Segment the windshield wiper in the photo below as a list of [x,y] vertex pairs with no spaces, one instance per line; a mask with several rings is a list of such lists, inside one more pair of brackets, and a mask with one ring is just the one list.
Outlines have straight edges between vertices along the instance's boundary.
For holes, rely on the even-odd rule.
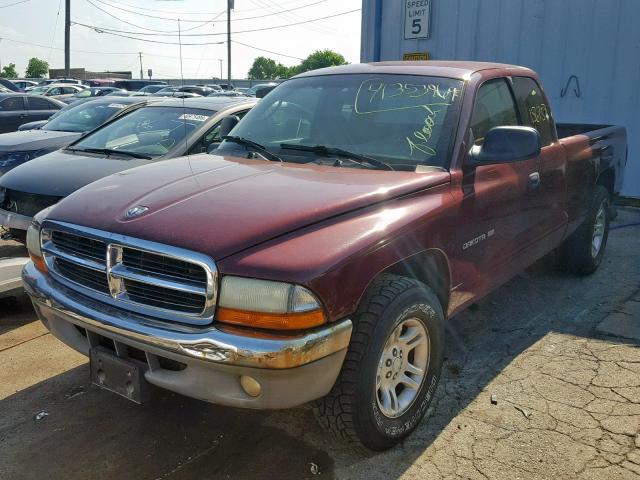
[[268,160],[283,162],[281,158],[275,154],[269,151],[262,145],[245,138],[237,136],[232,136],[228,135],[223,137],[224,140],[239,144],[257,151],[263,155]]
[[283,143],[279,146],[283,149],[306,151],[315,153],[319,155],[328,157],[333,156],[346,158],[362,165],[367,165],[377,167],[387,170],[395,170],[392,166],[386,163],[364,155],[338,148],[324,146],[320,145],[312,146]]
[[147,155],[129,151],[109,149],[105,148],[68,148],[67,150],[76,152],[99,153],[107,155],[113,155],[111,154],[127,156],[134,158],[150,160],[154,157]]

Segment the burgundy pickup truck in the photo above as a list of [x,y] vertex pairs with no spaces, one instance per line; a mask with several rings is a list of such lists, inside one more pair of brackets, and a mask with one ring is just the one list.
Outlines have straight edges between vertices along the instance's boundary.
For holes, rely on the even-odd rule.
[[625,128],[609,126],[556,125],[537,75],[526,68],[497,64],[457,62],[400,62],[343,66],[306,73],[280,84],[240,121],[228,116],[225,129],[237,123],[215,153],[183,157],[122,172],[90,184],[37,215],[28,232],[28,247],[33,261],[24,268],[23,281],[41,320],[60,340],[90,357],[91,381],[137,402],[143,401],[151,384],[214,403],[249,408],[286,408],[313,401],[320,422],[343,438],[358,441],[372,449],[387,449],[409,434],[422,419],[436,389],[443,361],[445,321],[556,248],[568,272],[591,274],[602,260],[607,240],[612,199],[620,187],[627,153]]

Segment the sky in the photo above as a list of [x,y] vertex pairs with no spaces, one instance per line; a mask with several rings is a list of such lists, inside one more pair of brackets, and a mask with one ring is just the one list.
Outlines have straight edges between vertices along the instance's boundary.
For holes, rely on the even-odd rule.
[[[178,44],[178,18],[182,32],[183,78],[211,78],[220,76],[220,58],[225,78],[227,70],[226,44],[202,44],[226,41],[226,0],[71,0],[71,37],[71,68],[82,67],[92,71],[115,70],[132,71],[134,78],[138,78],[140,67],[138,52],[142,52],[143,70],[152,69],[154,78],[180,78],[180,48]],[[232,77],[245,78],[254,58],[261,55],[270,57],[288,66],[294,65],[314,51],[327,48],[339,52],[351,63],[359,62],[360,44],[361,0],[236,0],[232,15]],[[0,0],[0,64],[15,63],[19,75],[23,76],[29,59],[34,56],[48,61],[51,68],[64,68],[64,0]],[[116,34],[164,43],[154,43],[98,32],[95,28],[117,30]],[[326,19],[280,28],[269,28],[330,16]],[[256,32],[240,32],[264,28]],[[258,51],[256,47],[273,53]]]

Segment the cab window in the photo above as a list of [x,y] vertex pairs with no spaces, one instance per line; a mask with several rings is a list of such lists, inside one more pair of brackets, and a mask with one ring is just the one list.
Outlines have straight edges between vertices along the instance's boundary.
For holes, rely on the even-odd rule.
[[484,138],[489,130],[498,126],[510,126],[519,124],[516,106],[508,84],[504,78],[487,81],[478,90],[471,123],[471,127],[475,144],[480,146],[484,142]]
[[539,86],[532,78],[526,77],[513,77],[512,82],[515,94],[523,121],[524,125],[535,128],[539,132],[542,146],[550,145],[554,140],[553,124],[549,106]]

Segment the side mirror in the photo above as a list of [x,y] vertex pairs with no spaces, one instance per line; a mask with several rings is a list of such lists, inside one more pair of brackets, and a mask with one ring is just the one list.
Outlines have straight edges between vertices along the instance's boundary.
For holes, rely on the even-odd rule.
[[486,135],[482,146],[473,146],[466,164],[470,166],[475,166],[491,164],[508,163],[524,160],[538,156],[541,149],[539,132],[535,129],[530,127],[516,126],[502,126],[492,128]]
[[256,98],[263,98],[276,87],[274,86],[270,86],[268,87],[264,87],[257,89],[255,94]]
[[222,119],[219,134],[220,138],[223,138],[228,135],[235,126],[239,123],[240,119],[237,115],[231,115]]

